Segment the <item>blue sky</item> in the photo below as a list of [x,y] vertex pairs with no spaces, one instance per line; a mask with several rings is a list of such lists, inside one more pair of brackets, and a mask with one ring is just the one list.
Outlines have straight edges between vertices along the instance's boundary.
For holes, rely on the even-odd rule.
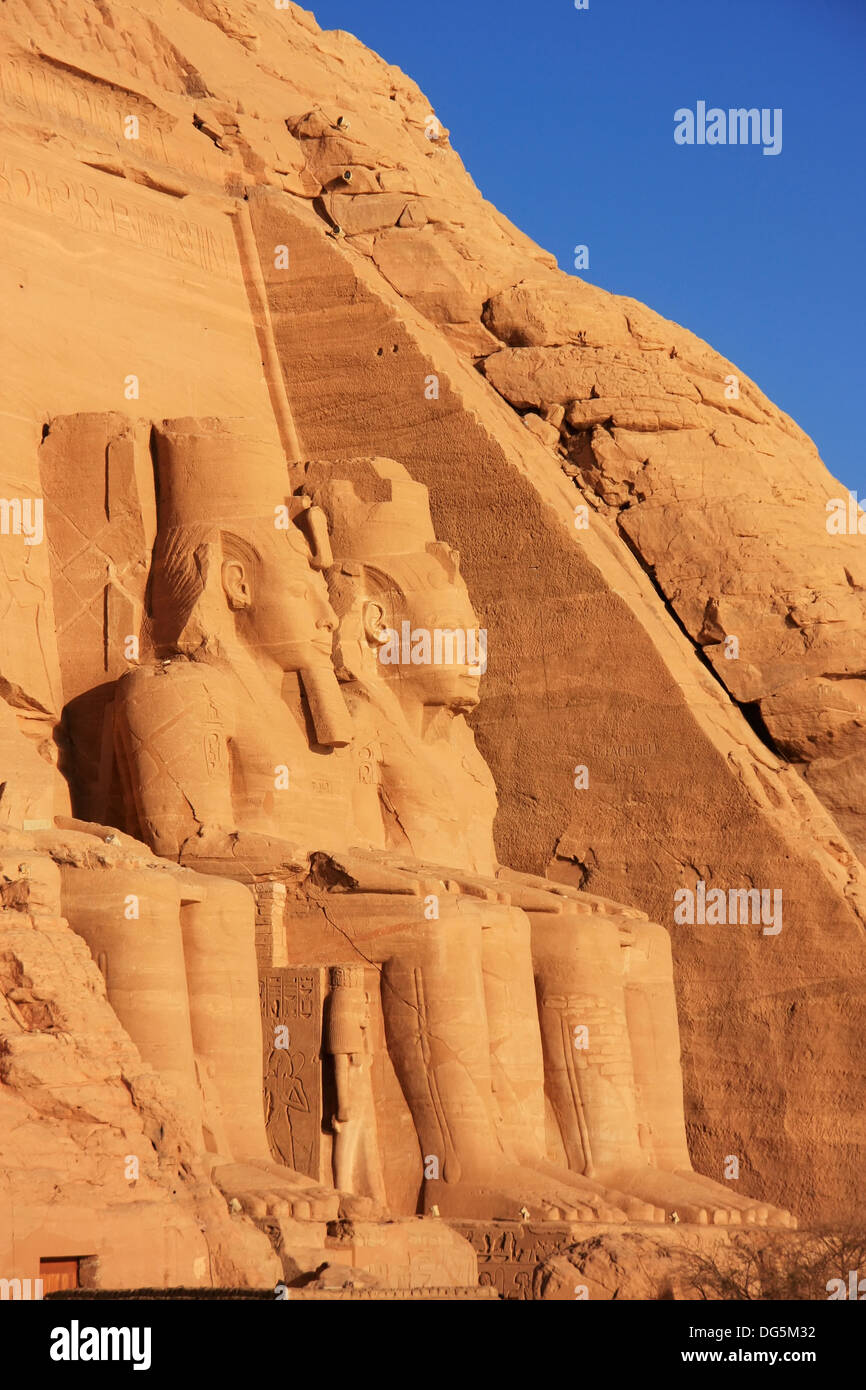
[[[864,288],[866,284],[866,0],[589,0],[589,9],[576,11],[573,0],[435,0],[307,0],[322,27],[347,29],[418,82],[482,192],[573,273],[574,245],[589,245],[589,268],[579,274],[606,289],[633,296],[694,331],[738,365],[812,436],[832,473],[866,496],[866,464],[860,406],[864,396]],[[764,155],[760,146],[676,146],[673,112],[701,101],[712,107],[782,108],[782,150],[777,156]]]

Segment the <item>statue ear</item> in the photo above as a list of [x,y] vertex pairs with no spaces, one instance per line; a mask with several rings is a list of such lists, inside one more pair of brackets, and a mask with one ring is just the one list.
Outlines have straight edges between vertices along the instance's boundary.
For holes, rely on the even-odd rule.
[[383,606],[375,600],[366,600],[363,607],[362,620],[364,635],[368,643],[373,646],[381,646],[388,640],[388,629],[385,620],[386,615]]
[[251,607],[252,599],[252,591],[247,568],[240,559],[232,558],[222,561],[221,574],[222,587],[230,608],[235,611],[247,610]]

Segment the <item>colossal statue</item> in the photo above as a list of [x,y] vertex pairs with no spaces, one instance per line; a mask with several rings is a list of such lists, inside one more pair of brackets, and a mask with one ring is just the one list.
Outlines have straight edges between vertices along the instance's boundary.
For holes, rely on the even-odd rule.
[[113,829],[51,814],[57,802],[56,770],[18,730],[13,709],[0,700],[0,759],[14,773],[0,798],[0,866],[26,875],[28,902],[64,918],[85,941],[104,976],[108,1002],[145,1059],[171,1088],[179,1120],[185,1127],[193,1151],[200,1155],[226,1193],[267,1212],[321,1220],[370,1212],[369,1202],[322,1188],[305,1175],[274,1165],[265,1133],[261,1091],[261,1043],[254,936],[254,903],[247,888],[228,879],[202,875],[165,860],[156,860],[146,846]]
[[[159,523],[148,602],[157,662],[132,671],[118,683],[116,728],[131,824],[156,851],[211,877],[285,885],[285,958],[302,965],[335,968],[327,1042],[336,1077],[334,1162],[341,1182],[374,1197],[383,1191],[379,1159],[391,1143],[387,1107],[371,1101],[363,970],[374,973],[387,1053],[409,1111],[424,1165],[423,1208],[456,1217],[562,1216],[613,1220],[662,1219],[667,1211],[698,1222],[787,1219],[690,1172],[682,1113],[677,1029],[667,934],[635,912],[499,867],[492,844],[495,789],[464,717],[477,701],[478,674],[464,661],[398,663],[390,670],[378,659],[386,627],[475,632],[478,624],[452,555],[434,539],[425,491],[387,460],[310,466],[302,489],[290,486],[281,451],[235,422],[167,421],[155,434]],[[340,613],[337,656],[338,684],[331,658]],[[329,571],[335,613],[322,571]]]
[[[58,767],[58,749],[50,713],[33,698],[3,682],[15,703],[0,698],[0,862],[11,885],[26,876],[26,902],[63,918],[86,943],[105,977],[106,993],[116,1015],[143,1055],[170,1087],[192,1151],[201,1155],[226,1193],[285,1214],[323,1219],[370,1212],[370,1202],[318,1186],[307,1175],[276,1167],[266,1137],[262,1104],[261,1053],[253,898],[247,888],[224,877],[206,876],[154,856],[148,846],[112,828],[71,818],[68,790]],[[0,571],[0,609],[15,632],[15,590],[5,571]],[[50,605],[45,620],[50,634]]]
[[307,465],[304,491],[327,515],[335,560],[329,572],[331,598],[340,621],[335,659],[360,738],[376,742],[389,846],[429,865],[449,865],[452,878],[467,874],[509,888],[513,901],[523,900],[531,925],[531,946],[544,1057],[544,1082],[568,1167],[661,1206],[721,1221],[788,1222],[788,1214],[755,1202],[692,1171],[686,1139],[675,994],[669,934],[638,911],[500,866],[493,841],[496,788],[465,717],[475,706],[487,644],[460,573],[457,554],[434,538],[426,490],[392,460],[358,460]]
[[[143,1057],[171,1087],[194,1143],[220,1188],[252,1213],[322,1220],[371,1211],[367,1201],[320,1187],[305,1175],[274,1163],[267,1140],[262,1102],[261,1051],[253,898],[245,885],[153,858],[142,844],[109,828],[68,820],[57,839],[62,911],[104,972],[108,1001]],[[98,852],[107,836],[113,856],[106,863]]]

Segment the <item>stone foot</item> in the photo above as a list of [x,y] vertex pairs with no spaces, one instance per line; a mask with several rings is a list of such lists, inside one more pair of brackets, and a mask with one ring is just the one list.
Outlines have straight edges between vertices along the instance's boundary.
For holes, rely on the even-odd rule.
[[239,1163],[228,1163],[213,1167],[213,1179],[224,1195],[237,1201],[244,1212],[256,1221],[269,1217],[326,1222],[341,1219],[373,1220],[384,1219],[386,1215],[372,1199],[341,1192],[322,1186],[309,1177],[279,1165],[261,1161]]
[[627,1218],[623,1211],[608,1203],[598,1190],[587,1184],[582,1188],[567,1179],[577,1176],[554,1169],[555,1177],[535,1166],[505,1164],[482,1174],[474,1174],[456,1183],[447,1183],[442,1180],[427,1180],[424,1189],[424,1211],[429,1214],[435,1205],[441,1216],[488,1220],[519,1219],[525,1211],[532,1220],[563,1220],[587,1222],[624,1222]]
[[755,1200],[735,1191],[731,1191],[728,1186],[689,1169],[676,1169],[675,1176],[694,1183],[703,1191],[707,1193],[710,1201],[714,1195],[717,1200],[726,1202],[742,1213],[742,1223],[775,1226],[793,1229],[797,1228],[796,1216],[786,1210]]
[[666,1213],[662,1207],[611,1187],[547,1161],[542,1161],[531,1166],[562,1183],[576,1195],[582,1194],[584,1201],[596,1209],[596,1214],[592,1219],[600,1221],[621,1222],[625,1219],[639,1222],[662,1223],[666,1220]]
[[622,1168],[602,1175],[605,1182],[662,1207],[670,1218],[676,1216],[682,1221],[694,1224],[731,1226],[768,1224],[769,1207],[740,1198],[719,1184],[699,1182],[693,1172],[672,1172],[647,1166],[638,1168]]
[[675,1217],[688,1224],[708,1225],[712,1224],[729,1225],[730,1208],[722,1209],[711,1201],[707,1193],[671,1174],[647,1166],[612,1169],[595,1176],[611,1189],[625,1192],[641,1201],[649,1203],[662,1210],[666,1220]]
[[282,1165],[267,1161],[255,1160],[254,1166],[277,1181],[284,1179],[288,1174],[292,1184],[299,1183],[306,1191],[313,1189],[320,1194],[335,1195],[339,1198],[339,1217],[343,1219],[370,1220],[390,1220],[390,1214],[382,1204],[372,1197],[342,1191],[323,1186],[307,1175],[288,1169]]

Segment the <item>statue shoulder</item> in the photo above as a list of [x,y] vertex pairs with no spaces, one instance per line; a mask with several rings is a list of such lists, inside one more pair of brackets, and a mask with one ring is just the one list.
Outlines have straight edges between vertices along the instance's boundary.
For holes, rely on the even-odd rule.
[[127,673],[117,683],[117,706],[131,725],[143,721],[150,724],[168,717],[189,717],[229,726],[232,722],[233,692],[230,678],[223,672],[204,663],[179,659],[139,667]]

